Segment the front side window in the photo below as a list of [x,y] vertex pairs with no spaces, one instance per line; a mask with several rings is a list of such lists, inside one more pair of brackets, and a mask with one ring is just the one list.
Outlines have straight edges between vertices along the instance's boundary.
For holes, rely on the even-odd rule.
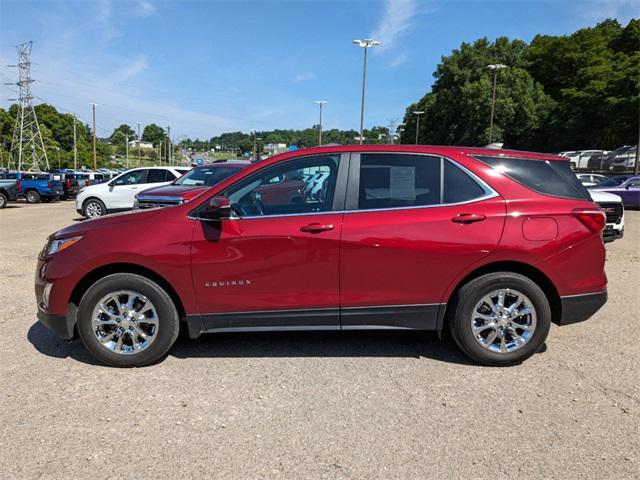
[[292,214],[301,214],[331,211],[337,176],[340,155],[321,156],[301,158],[270,167],[231,187],[225,192],[230,201],[232,209],[236,215],[243,217]]
[[125,185],[132,185],[142,183],[145,177],[145,170],[134,170],[126,173],[119,177],[114,181],[114,185],[122,186]]

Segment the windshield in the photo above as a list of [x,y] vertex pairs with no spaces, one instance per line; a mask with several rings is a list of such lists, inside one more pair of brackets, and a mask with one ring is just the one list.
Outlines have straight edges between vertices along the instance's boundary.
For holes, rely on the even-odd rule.
[[212,186],[227,178],[241,170],[241,167],[201,167],[199,168],[194,168],[174,182],[175,185],[198,186]]
[[617,177],[613,177],[606,180],[598,184],[598,188],[603,187],[615,187],[620,185],[629,177],[623,176],[619,176]]

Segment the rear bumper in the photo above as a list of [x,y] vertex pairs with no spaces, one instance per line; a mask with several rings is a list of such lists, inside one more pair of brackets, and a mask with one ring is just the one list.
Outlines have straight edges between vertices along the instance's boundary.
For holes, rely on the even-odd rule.
[[566,325],[583,321],[588,319],[602,307],[607,302],[607,290],[602,292],[580,295],[561,297],[562,314],[558,324],[561,325]]
[[74,329],[75,323],[71,315],[64,316],[56,315],[52,315],[39,310],[37,314],[38,319],[41,323],[60,337],[68,340],[74,338]]

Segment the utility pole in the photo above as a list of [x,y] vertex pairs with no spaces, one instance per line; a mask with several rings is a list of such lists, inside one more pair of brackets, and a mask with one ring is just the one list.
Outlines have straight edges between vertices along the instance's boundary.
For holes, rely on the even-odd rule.
[[129,167],[129,152],[128,150],[129,138],[128,134],[125,134],[125,154],[126,164],[127,170]]
[[257,133],[255,129],[251,131],[253,134],[253,144],[252,157],[255,162],[257,159]]
[[98,104],[92,103],[91,102],[92,107],[93,119],[93,169],[95,170],[97,167],[96,146],[96,135],[97,137],[96,128],[96,105]]
[[639,111],[639,116],[638,121],[639,119],[638,128],[638,140],[636,146],[635,160],[634,173],[636,176],[640,174],[640,113]]
[[491,64],[486,67],[493,71],[493,79],[492,100],[490,120],[489,143],[491,145],[493,138],[493,127],[495,108],[496,95],[497,75],[498,70],[508,67],[502,64]]
[[323,100],[316,100],[315,103],[319,105],[319,122],[318,141],[318,145],[321,146],[322,144],[322,133],[323,125],[322,127],[323,119],[323,105],[327,103],[327,101]]
[[364,115],[365,103],[366,76],[367,58],[367,52],[369,48],[380,45],[380,42],[372,39],[366,39],[362,40],[356,39],[352,42],[359,47],[364,48],[363,67],[362,92],[361,97],[360,127],[360,134],[359,143],[363,144]]
[[173,165],[172,158],[171,138],[171,127],[167,125],[167,134],[168,146],[167,144],[168,149],[168,153],[167,158],[169,165]]
[[141,149],[140,145],[141,141],[140,132],[140,122],[136,122],[137,124],[137,146],[138,152],[137,165],[139,168],[141,161]]
[[61,169],[60,150],[60,147],[58,146],[56,147],[58,162],[58,169]]
[[415,138],[415,142],[416,146],[418,144],[419,136],[419,134],[420,116],[426,112],[424,111],[415,111],[412,113],[416,115],[416,127]]
[[158,157],[160,164],[161,166],[162,164],[162,149],[163,141],[165,140],[161,140],[158,145]]
[[[18,67],[18,82],[14,83],[19,87],[19,99],[8,99],[12,101],[19,101],[19,108],[13,134],[8,164],[9,168],[13,168],[17,165],[18,171],[29,170],[40,171],[41,167],[49,170],[49,164],[47,154],[39,127],[37,116],[32,103],[31,85],[34,81],[31,75],[31,64],[30,57],[32,46],[32,41],[20,44],[16,47],[19,60],[17,65],[9,65],[9,67]],[[27,151],[31,151],[31,161],[27,160]]]
[[77,129],[76,125],[77,121],[75,114],[73,116],[73,144],[74,166],[74,171],[77,170]]

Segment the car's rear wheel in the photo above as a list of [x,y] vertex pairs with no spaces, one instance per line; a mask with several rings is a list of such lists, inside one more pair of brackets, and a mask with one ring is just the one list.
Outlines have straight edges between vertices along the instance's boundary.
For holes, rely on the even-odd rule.
[[107,214],[107,209],[103,202],[97,199],[89,199],[84,203],[83,208],[83,213],[85,217],[90,218],[96,218]]
[[37,203],[41,201],[41,197],[39,193],[35,190],[31,190],[26,193],[26,201],[29,203]]
[[526,276],[509,272],[498,272],[480,276],[461,287],[457,294],[449,320],[450,329],[456,342],[466,355],[482,364],[496,366],[506,366],[520,363],[534,354],[544,342],[548,334],[551,321],[551,311],[548,299],[540,287]]
[[99,360],[109,365],[123,367],[137,367],[151,364],[166,355],[178,336],[179,328],[179,318],[175,305],[165,290],[148,278],[130,273],[120,273],[107,276],[92,285],[83,296],[79,306],[77,326],[79,336],[87,349]]
[[8,202],[8,198],[4,193],[0,192],[0,209],[6,208]]

